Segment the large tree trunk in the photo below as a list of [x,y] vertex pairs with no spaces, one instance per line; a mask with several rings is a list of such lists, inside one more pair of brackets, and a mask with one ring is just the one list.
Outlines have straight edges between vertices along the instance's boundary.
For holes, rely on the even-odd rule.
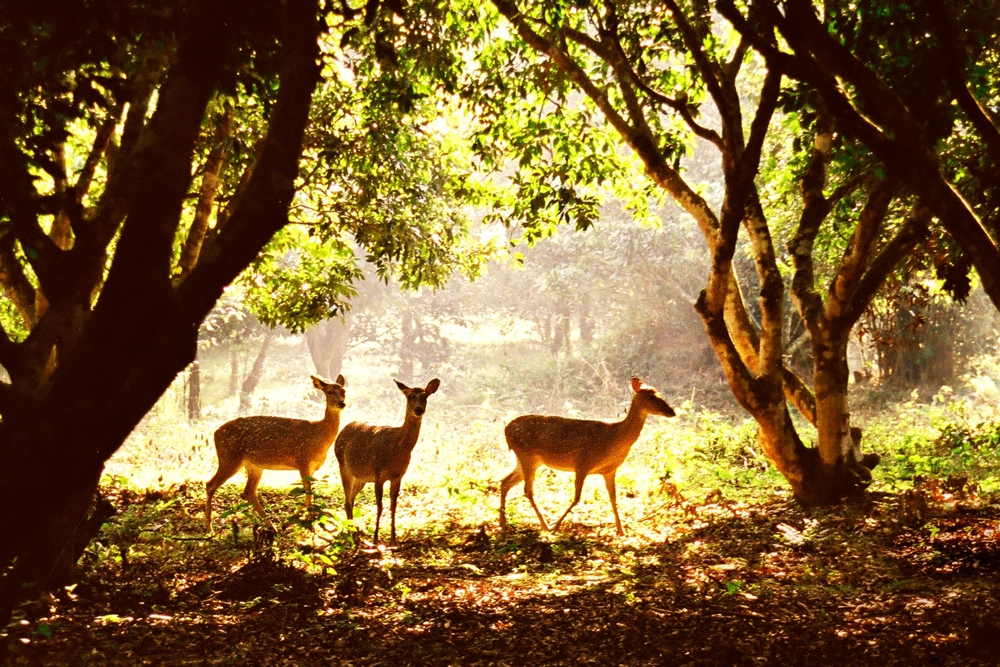
[[[53,565],[91,505],[104,464],[181,370],[194,360],[196,328],[184,322],[174,305],[163,299],[150,299],[144,312],[95,312],[93,320],[102,320],[81,347],[81,354],[64,363],[54,372],[52,392],[30,410],[5,416],[0,426],[0,441],[4,442],[0,507],[5,519],[4,539],[0,547],[0,559],[6,564],[17,556],[17,567],[4,578],[0,602],[5,603],[18,596],[22,584],[47,581]],[[158,304],[161,314],[148,312]]]
[[[285,22],[278,100],[272,111],[265,149],[250,186],[228,225],[181,286],[171,285],[171,273],[176,233],[191,178],[192,156],[204,113],[228,54],[235,8],[227,3],[197,3],[185,10],[178,57],[159,92],[157,107],[129,159],[127,216],[121,229],[110,270],[93,312],[83,320],[72,345],[40,390],[15,399],[22,370],[13,342],[0,341],[3,366],[14,369],[12,387],[6,388],[0,438],[0,626],[4,625],[17,601],[45,589],[59,559],[72,545],[72,536],[88,513],[104,464],[183,369],[195,360],[198,326],[229,282],[251,262],[274,232],[286,224],[312,92],[318,79],[317,5],[309,0],[290,0],[282,5]],[[103,275],[99,273],[76,294],[68,288],[75,283],[52,283],[53,275],[47,273],[49,305],[46,317],[71,311],[67,304],[89,303],[92,287]],[[104,246],[91,246],[101,238],[81,233],[71,251],[103,271]]]

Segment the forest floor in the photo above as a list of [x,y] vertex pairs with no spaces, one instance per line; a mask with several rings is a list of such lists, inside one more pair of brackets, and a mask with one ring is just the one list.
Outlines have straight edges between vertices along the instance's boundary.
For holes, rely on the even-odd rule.
[[[497,535],[496,524],[468,525],[443,519],[422,530],[401,530],[399,548],[349,547],[343,538],[320,550],[302,538],[302,528],[283,529],[272,546],[266,531],[233,530],[235,519],[209,540],[200,531],[202,491],[184,486],[145,494],[110,489],[114,503],[132,515],[156,518],[133,532],[133,544],[106,542],[102,556],[85,558],[81,581],[66,595],[27,606],[7,634],[8,663],[14,665],[428,665],[570,665],[581,664],[668,665],[861,664],[898,665],[996,665],[1000,659],[1000,506],[969,491],[962,480],[929,480],[902,494],[873,493],[862,504],[808,513],[782,496],[751,503],[726,502],[716,493],[697,503],[670,494],[646,517],[629,517],[640,528],[650,520],[661,526],[656,540],[641,530],[621,538],[586,514],[554,535],[521,520],[505,539]],[[292,548],[285,541],[295,533],[300,541]],[[137,539],[142,534],[159,536],[155,542]]]

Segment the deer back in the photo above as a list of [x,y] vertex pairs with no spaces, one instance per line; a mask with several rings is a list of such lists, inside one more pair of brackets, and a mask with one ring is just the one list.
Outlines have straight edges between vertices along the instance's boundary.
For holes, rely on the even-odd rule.
[[648,413],[672,417],[675,412],[653,388],[643,385],[639,378],[633,377],[631,385],[634,393],[627,415],[623,420],[615,422],[578,419],[555,416],[525,415],[512,420],[505,429],[505,435],[509,446],[519,458],[530,457],[552,468],[585,472],[609,472],[616,469],[624,460],[640,434]]
[[376,481],[376,476],[385,479],[397,479],[406,472],[412,451],[418,439],[428,397],[436,391],[440,384],[438,378],[429,382],[426,388],[411,388],[397,381],[397,385],[407,399],[407,406],[403,425],[398,427],[376,426],[355,422],[348,424],[337,438],[334,449],[343,474],[357,480]]
[[549,467],[561,470],[587,469],[601,462],[620,457],[623,461],[634,440],[623,439],[619,423],[610,423],[601,421],[576,419],[555,416],[525,415],[512,420],[505,428],[505,436],[508,444],[518,457],[529,456],[537,459]]
[[374,482],[377,476],[387,479],[401,476],[407,469],[416,438],[410,444],[405,441],[402,427],[377,426],[354,422],[345,427],[337,439],[335,446],[335,454],[341,467],[351,478],[361,481]]
[[301,462],[324,459],[336,435],[336,424],[315,423],[305,420],[265,416],[243,418],[227,422],[215,432],[215,443],[219,457],[236,457],[257,467],[268,469],[298,468]]
[[316,422],[300,419],[271,416],[255,416],[239,418],[223,424],[213,435],[219,459],[238,460],[256,467],[266,469],[300,469],[306,466],[313,470],[322,465],[339,429],[340,412],[344,405],[344,380],[342,374],[332,385],[313,376],[314,385],[326,395],[327,408],[324,418]]

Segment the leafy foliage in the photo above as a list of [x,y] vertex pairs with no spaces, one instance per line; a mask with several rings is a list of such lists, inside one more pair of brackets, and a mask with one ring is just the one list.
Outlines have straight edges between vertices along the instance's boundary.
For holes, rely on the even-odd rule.
[[300,331],[309,325],[343,312],[356,292],[350,284],[361,277],[352,247],[341,244],[322,243],[315,236],[303,234],[299,228],[293,227],[284,230],[278,234],[244,276],[247,303],[251,312],[262,322],[272,327],[281,324],[293,332]]

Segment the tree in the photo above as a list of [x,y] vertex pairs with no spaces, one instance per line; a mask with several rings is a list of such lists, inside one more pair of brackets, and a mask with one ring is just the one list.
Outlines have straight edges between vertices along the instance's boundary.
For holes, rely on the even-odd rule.
[[[98,0],[0,9],[0,52],[6,65],[0,76],[0,278],[6,296],[5,321],[16,324],[0,336],[0,360],[12,381],[0,387],[0,510],[4,517],[0,540],[0,606],[6,615],[17,600],[48,583],[54,564],[89,509],[103,464],[180,371],[194,361],[199,326],[228,284],[248,279],[258,288],[257,313],[270,326],[287,321],[294,329],[331,314],[348,294],[352,263],[320,268],[322,257],[343,257],[349,236],[388,273],[403,265],[414,284],[446,276],[436,261],[462,240],[461,225],[438,227],[440,237],[421,239],[420,214],[394,227],[390,216],[370,216],[360,225],[320,226],[305,213],[311,206],[296,193],[297,182],[316,182],[299,170],[304,148],[313,146],[306,132],[313,93],[321,77],[318,3],[302,0],[245,5],[231,1],[123,3]],[[377,111],[403,138],[420,127],[399,101],[423,99],[448,85],[448,70],[462,60],[447,50],[463,33],[434,19],[434,5],[406,12],[420,33],[393,19],[399,3],[368,2],[364,11],[345,5],[324,15],[336,34],[323,37],[324,79],[339,90],[376,88],[382,94],[352,116],[353,98],[339,98],[326,105],[361,134],[372,134],[364,113]],[[240,274],[255,261],[260,284]],[[326,159],[352,163],[334,146]],[[200,192],[190,197],[193,173],[201,176]],[[268,301],[280,294],[288,305],[282,310]],[[366,199],[359,208],[379,209],[377,200]],[[289,227],[290,208],[300,224]]]
[[[945,0],[919,0],[914,3],[826,4],[820,18],[815,5],[807,0],[788,0],[780,7],[770,0],[753,0],[745,16],[732,0],[720,0],[716,7],[765,58],[770,69],[807,84],[819,96],[841,130],[864,144],[885,165],[885,169],[915,195],[940,221],[963,254],[963,261],[940,265],[950,282],[968,285],[967,268],[974,266],[990,299],[1000,309],[1000,250],[997,245],[1000,153],[1000,128],[991,110],[997,101],[996,38],[1000,20],[992,3],[962,3]],[[775,35],[780,34],[791,50],[781,49]]]
[[[575,219],[587,227],[594,202],[578,189],[610,179],[621,156],[606,132],[614,132],[639,160],[649,182],[628,200],[649,195],[650,185],[671,196],[699,225],[711,256],[710,277],[695,305],[737,400],[758,421],[760,446],[790,483],[797,497],[807,504],[835,502],[863,488],[877,459],[862,456],[848,418],[846,349],[849,333],[872,295],[898,261],[913,249],[925,228],[926,216],[919,207],[891,226],[885,220],[896,191],[893,182],[856,172],[826,195],[834,131],[820,105],[811,105],[819,120],[804,133],[813,137],[801,178],[801,207],[790,249],[795,269],[791,292],[809,332],[813,348],[815,395],[783,362],[784,285],[773,228],[763,207],[756,177],[783,91],[780,70],[754,66],[749,42],[713,23],[707,4],[605,2],[599,7],[586,3],[537,3],[530,8],[508,0],[492,2],[522,41],[511,41],[484,57],[484,91],[496,89],[550,112],[544,121],[505,111],[493,111],[493,140],[521,150],[519,176],[513,177],[529,212],[550,210],[554,219]],[[845,217],[853,230],[843,247],[825,298],[816,288],[813,255],[816,236],[838,201],[864,184],[865,204]],[[681,157],[695,136],[718,149],[724,186],[718,210],[681,172]],[[733,267],[741,228],[756,269],[759,322],[752,321]],[[817,448],[805,447],[792,421],[788,401],[819,430]],[[718,117],[698,116],[703,101],[713,105]]]
[[[0,103],[0,139],[4,236],[4,288],[22,315],[28,334],[20,343],[5,334],[0,340],[0,359],[12,379],[0,392],[0,470],[0,506],[5,517],[0,556],[4,569],[0,590],[5,610],[24,593],[25,584],[45,581],[58,555],[89,508],[102,466],[180,370],[194,359],[198,325],[227,285],[287,220],[312,90],[318,78],[318,12],[315,3],[299,0],[282,6],[279,33],[265,11],[259,15],[227,2],[203,3],[163,13],[170,6],[129,6],[118,11],[115,3],[52,8],[36,6],[22,14],[5,10],[3,93]],[[174,243],[191,177],[191,163],[207,105],[231,70],[240,45],[275,59],[279,83],[259,161],[231,218],[180,285],[172,284]],[[74,181],[59,160],[74,131],[90,122],[97,127],[91,147]],[[120,118],[125,124],[111,159],[107,151]],[[95,182],[102,159],[106,167],[106,181]],[[159,94],[154,111],[146,118],[154,89]],[[35,286],[45,299],[33,300]]]

